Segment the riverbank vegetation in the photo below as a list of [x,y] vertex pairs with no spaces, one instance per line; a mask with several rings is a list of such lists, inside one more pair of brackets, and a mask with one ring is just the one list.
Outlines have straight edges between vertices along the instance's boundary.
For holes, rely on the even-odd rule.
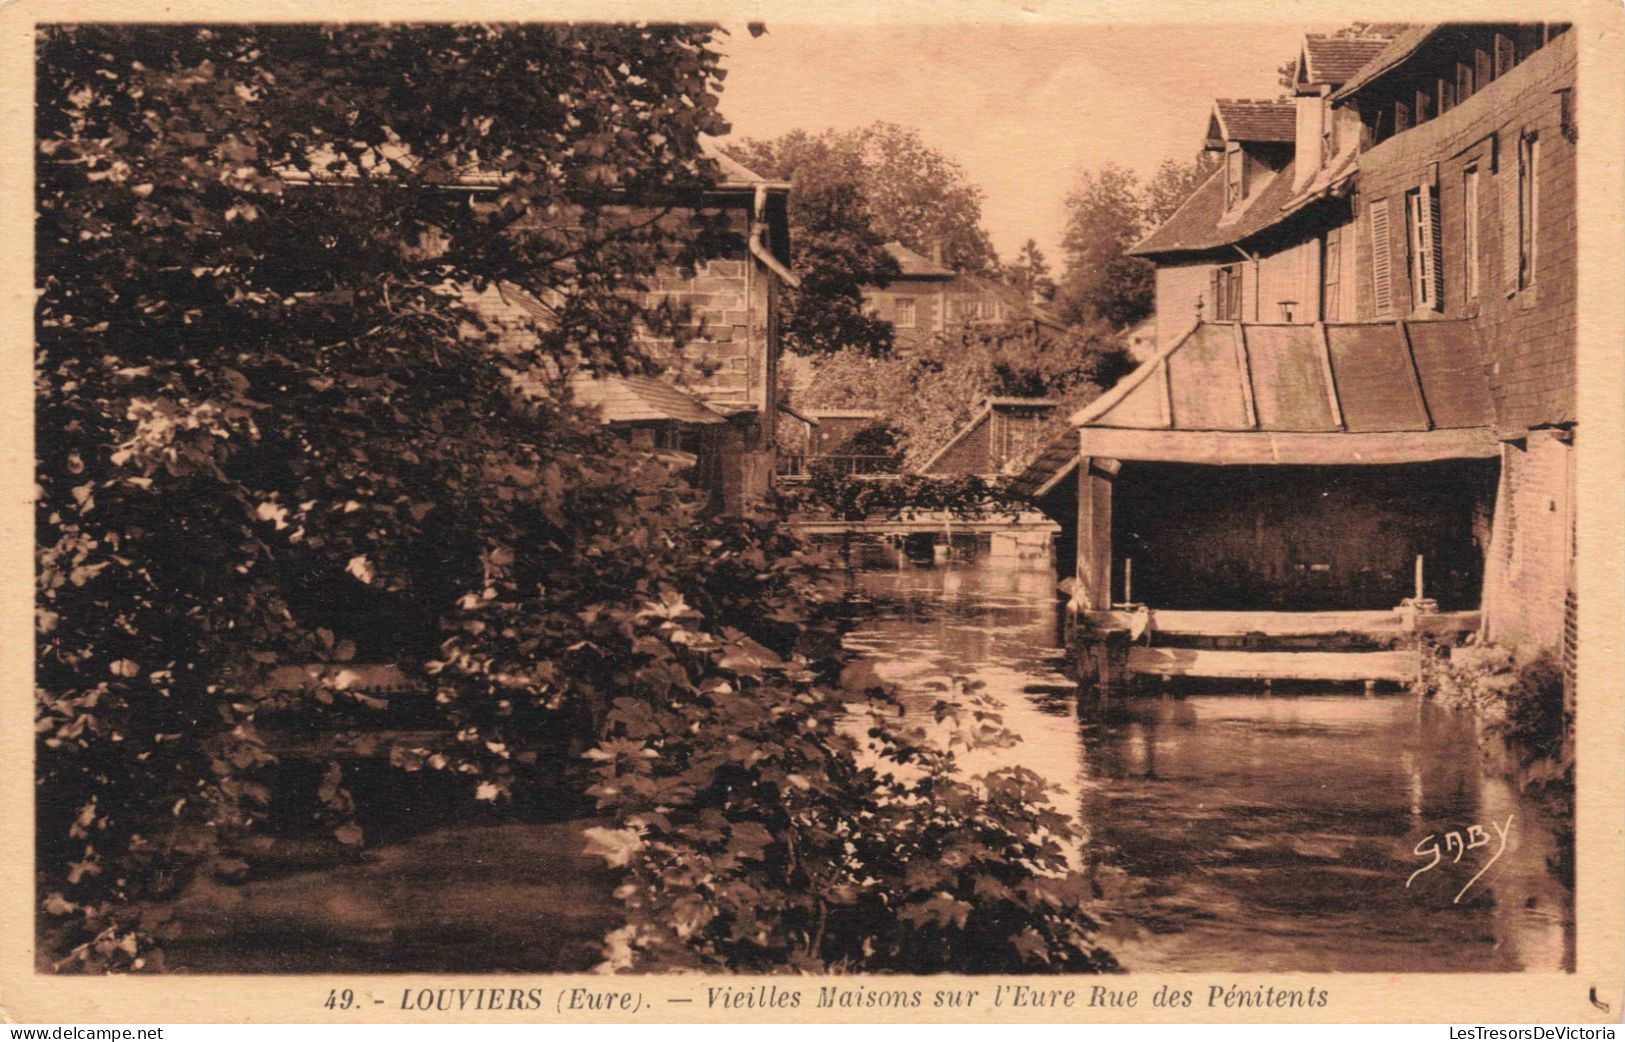
[[1491,643],[1450,649],[1450,654],[1424,654],[1419,690],[1450,707],[1473,712],[1483,721],[1484,731],[1491,740],[1504,742],[1513,758],[1511,774],[1521,790],[1540,805],[1553,822],[1560,850],[1549,867],[1572,888],[1574,880],[1575,759],[1574,754],[1575,718],[1566,693],[1562,666],[1549,650],[1521,660],[1512,650]]
[[[517,818],[579,782],[582,764],[607,821],[587,838],[626,878],[610,964],[635,968],[1065,970],[1109,968],[1042,784],[1020,769],[961,779],[951,755],[874,721],[867,751],[849,731],[847,706],[887,714],[887,697],[843,662],[822,560],[789,536],[778,515],[713,517],[665,464],[608,435],[564,393],[562,375],[581,363],[609,372],[654,369],[633,338],[634,322],[676,333],[675,317],[640,308],[637,291],[658,266],[691,264],[714,231],[705,222],[597,205],[621,192],[681,196],[710,183],[698,136],[722,132],[716,30],[702,26],[103,26],[47,28],[39,46],[36,856],[42,964],[61,971],[159,971],[174,925],[151,913],[196,881],[253,878],[267,838],[310,837],[362,858],[402,793],[431,791],[465,813]],[[464,290],[511,282],[547,305],[524,347],[490,336]],[[391,780],[380,784],[330,740],[358,733],[379,748]],[[502,176],[487,205],[471,206],[456,177],[494,166]],[[378,692],[365,677],[382,665],[406,678],[398,693]],[[291,663],[298,683],[270,682]]]

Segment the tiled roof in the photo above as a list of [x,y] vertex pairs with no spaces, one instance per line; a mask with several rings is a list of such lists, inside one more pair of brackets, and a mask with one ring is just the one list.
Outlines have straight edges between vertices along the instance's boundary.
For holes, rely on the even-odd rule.
[[1393,38],[1348,81],[1330,96],[1333,101],[1345,99],[1408,58],[1443,26],[1436,23],[1411,26]]
[[1078,462],[1078,439],[1075,432],[1069,430],[1049,443],[1041,454],[1019,475],[1011,481],[1009,488],[1016,495],[1035,499],[1046,494],[1071,472]]
[[1494,427],[1494,416],[1483,347],[1470,319],[1412,322],[1297,324],[1200,323],[1173,347],[1154,358],[1072,419],[1074,426],[1172,431],[1295,433],[1388,433]]
[[1295,167],[1290,161],[1266,183],[1260,185],[1236,213],[1227,215],[1224,207],[1225,179],[1222,167],[1214,171],[1171,216],[1130,250],[1131,254],[1145,256],[1209,250],[1240,242],[1274,224],[1309,200],[1295,200],[1292,189]]
[[1304,54],[1307,59],[1306,82],[1313,84],[1324,84],[1336,86],[1346,83],[1362,68],[1383,51],[1392,38],[1391,34],[1352,37],[1317,34],[1305,35]]
[[1214,111],[1225,139],[1252,143],[1291,143],[1295,141],[1296,129],[1296,110],[1293,102],[1285,99],[1269,100],[1217,99],[1215,103]]
[[934,262],[896,241],[885,243],[883,248],[900,266],[902,278],[952,278],[956,274],[951,270]]
[[638,375],[598,375],[579,373],[571,377],[570,386],[577,404],[599,408],[602,422],[607,424],[664,421],[700,424],[717,424],[725,422],[724,418],[692,396],[671,384],[653,377]]

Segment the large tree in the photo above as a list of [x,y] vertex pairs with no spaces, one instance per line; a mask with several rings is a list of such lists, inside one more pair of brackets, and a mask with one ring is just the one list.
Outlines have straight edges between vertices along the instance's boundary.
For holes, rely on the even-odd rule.
[[[644,369],[635,324],[675,328],[673,317],[639,305],[650,273],[692,261],[726,231],[667,203],[693,199],[712,179],[698,136],[719,133],[717,56],[708,26],[89,26],[44,29],[37,61],[37,846],[42,948],[63,968],[157,969],[161,905],[197,869],[240,878],[248,835],[270,821],[358,846],[382,806],[350,791],[350,764],[299,751],[281,764],[260,730],[268,721],[319,750],[322,733],[411,723],[414,739],[388,739],[388,767],[440,779],[468,807],[509,806],[586,755],[601,783],[591,790],[618,829],[593,830],[594,846],[639,881],[617,892],[629,915],[618,949],[641,965],[858,970],[948,966],[1110,968],[1092,942],[1085,881],[1065,866],[1066,818],[1041,807],[1042,782],[1018,767],[996,772],[977,790],[954,774],[951,754],[896,744],[860,763],[847,718],[836,640],[802,641],[819,607],[817,561],[766,517],[708,518],[664,466],[612,439],[556,389],[570,364]],[[467,301],[494,283],[524,287],[546,313],[519,336],[497,335]],[[380,698],[350,668],[362,659],[395,663],[425,686],[420,698]],[[266,684],[265,667],[286,662],[321,665],[302,687]],[[924,781],[897,780],[899,762],[928,766]],[[989,902],[980,916],[957,911],[970,896]],[[520,374],[544,388],[537,398],[516,391]],[[919,815],[928,799],[959,818]]]
[[884,355],[891,347],[891,326],[865,313],[862,288],[886,285],[900,269],[882,247],[893,240],[926,256],[937,254],[952,268],[994,274],[999,267],[987,235],[980,225],[981,193],[953,160],[925,144],[914,130],[885,122],[854,130],[813,134],[798,130],[770,140],[746,139],[729,145],[729,152],[758,174],[793,181],[790,207],[792,266],[804,284],[787,294],[783,328],[788,346],[801,353],[823,355],[849,347],[871,355]]
[[1131,171],[1112,163],[1082,176],[1067,197],[1068,220],[1063,240],[1066,257],[1058,295],[1062,316],[1076,324],[1106,323],[1120,328],[1146,319],[1155,308],[1154,265],[1128,253],[1133,244],[1169,217],[1212,172],[1216,160],[1205,152],[1186,162],[1165,159],[1149,182],[1144,183]]
[[[600,203],[690,196],[711,178],[697,137],[727,129],[717,112],[717,61],[708,27],[85,26],[44,29],[38,45],[37,303],[40,869],[60,911],[115,906],[162,888],[171,855],[209,852],[222,832],[260,820],[272,795],[256,772],[272,759],[256,732],[262,664],[381,656],[413,670],[438,660],[442,714],[479,749],[517,747],[554,679],[546,627],[487,625],[500,606],[547,615],[522,595],[540,580],[565,591],[596,538],[635,544],[616,503],[639,492],[588,424],[559,402],[517,403],[511,377],[520,370],[547,375],[581,359],[608,367],[642,366],[631,332],[640,312],[636,288],[657,263],[683,263],[704,233],[679,214]],[[551,310],[528,346],[491,342],[458,287],[476,291],[498,280],[523,286]],[[317,811],[345,843],[361,838],[335,763]],[[485,799],[503,795],[514,763],[489,755],[465,774]],[[301,695],[318,716],[358,705],[349,694],[317,689]],[[456,187],[473,170],[490,191]]]

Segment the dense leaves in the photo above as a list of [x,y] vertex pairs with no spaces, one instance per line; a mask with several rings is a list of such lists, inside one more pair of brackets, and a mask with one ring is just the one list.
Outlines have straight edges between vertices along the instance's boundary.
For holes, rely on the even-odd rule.
[[[51,27],[38,41],[38,852],[42,948],[57,969],[161,969],[165,925],[149,912],[199,871],[240,878],[252,837],[300,817],[344,848],[369,843],[368,810],[343,763],[294,757],[279,740],[412,718],[418,738],[391,744],[388,761],[402,773],[442,778],[467,806],[511,807],[588,749],[599,764],[715,765],[710,781],[663,791],[673,843],[705,848],[714,808],[745,859],[823,840],[812,817],[765,817],[753,779],[768,767],[745,737],[780,736],[852,789],[826,789],[827,805],[859,795],[864,768],[832,727],[833,688],[814,686],[838,653],[816,588],[824,567],[768,516],[713,518],[664,465],[608,436],[558,390],[571,367],[659,369],[637,349],[636,327],[672,328],[679,317],[639,307],[644,278],[714,247],[718,230],[680,203],[709,181],[698,136],[722,131],[711,29],[701,26],[168,26]],[[989,789],[1015,859],[940,885],[956,901],[989,873],[1035,909],[1051,960],[1084,960],[1086,917],[1046,879],[1061,871],[1031,789]],[[863,906],[892,910],[888,944],[941,955],[934,930],[973,928],[950,905],[945,926],[884,895]],[[627,832],[647,828],[642,804],[609,802],[618,824],[593,838],[635,874],[652,870]],[[483,320],[478,298],[522,290],[535,317],[508,327]],[[781,876],[762,901],[831,900],[825,881]],[[362,678],[379,663],[399,668],[422,692],[380,697]],[[947,851],[948,831],[921,838],[919,851]],[[975,821],[978,801],[962,796],[953,812]],[[690,933],[693,950],[708,958],[711,934]],[[300,682],[271,681],[289,663]]]
[[1066,257],[1058,295],[1061,314],[1073,323],[1104,322],[1116,328],[1132,325],[1151,315],[1154,309],[1154,267],[1149,261],[1127,254],[1134,244],[1169,217],[1212,172],[1217,164],[1212,155],[1204,152],[1188,163],[1166,160],[1144,185],[1133,172],[1110,163],[1083,175],[1066,198],[1068,218],[1063,241]]
[[[644,366],[632,347],[637,280],[660,262],[682,263],[705,233],[690,220],[597,204],[622,191],[657,200],[705,183],[697,136],[726,129],[716,112],[716,61],[705,27],[287,27],[87,26],[44,30],[38,49],[39,861],[46,909],[101,939],[69,956],[88,965],[151,966],[127,929],[101,914],[174,889],[191,866],[264,817],[273,794],[261,775],[274,759],[256,729],[268,664],[381,657],[412,671],[435,659],[447,717],[477,729],[508,697],[550,703],[548,627],[479,629],[504,605],[535,594],[550,565],[586,562],[638,539],[635,506],[664,487],[614,464],[593,428],[556,401],[519,402],[514,374],[559,374],[565,365]],[[521,339],[496,339],[465,299],[499,281],[528,289],[549,313]],[[341,841],[359,840],[343,778],[319,787],[322,815]],[[318,684],[296,697],[317,718],[358,697]],[[502,793],[500,767],[469,766],[469,789]],[[499,760],[504,738],[475,733],[467,744]],[[481,192],[458,180],[471,171],[484,175]],[[521,563],[515,548],[542,548]]]

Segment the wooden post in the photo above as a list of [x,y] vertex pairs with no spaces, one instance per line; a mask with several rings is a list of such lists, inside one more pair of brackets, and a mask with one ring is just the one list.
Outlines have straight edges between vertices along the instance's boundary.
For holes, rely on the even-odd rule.
[[1091,458],[1083,457],[1079,463],[1078,547],[1076,578],[1086,610],[1105,610],[1111,608],[1111,479],[1091,468]]
[[1424,555],[1418,554],[1415,560],[1415,600],[1418,604],[1424,599]]
[[1132,558],[1125,558],[1124,569],[1124,588],[1123,599],[1125,603],[1132,603]]

